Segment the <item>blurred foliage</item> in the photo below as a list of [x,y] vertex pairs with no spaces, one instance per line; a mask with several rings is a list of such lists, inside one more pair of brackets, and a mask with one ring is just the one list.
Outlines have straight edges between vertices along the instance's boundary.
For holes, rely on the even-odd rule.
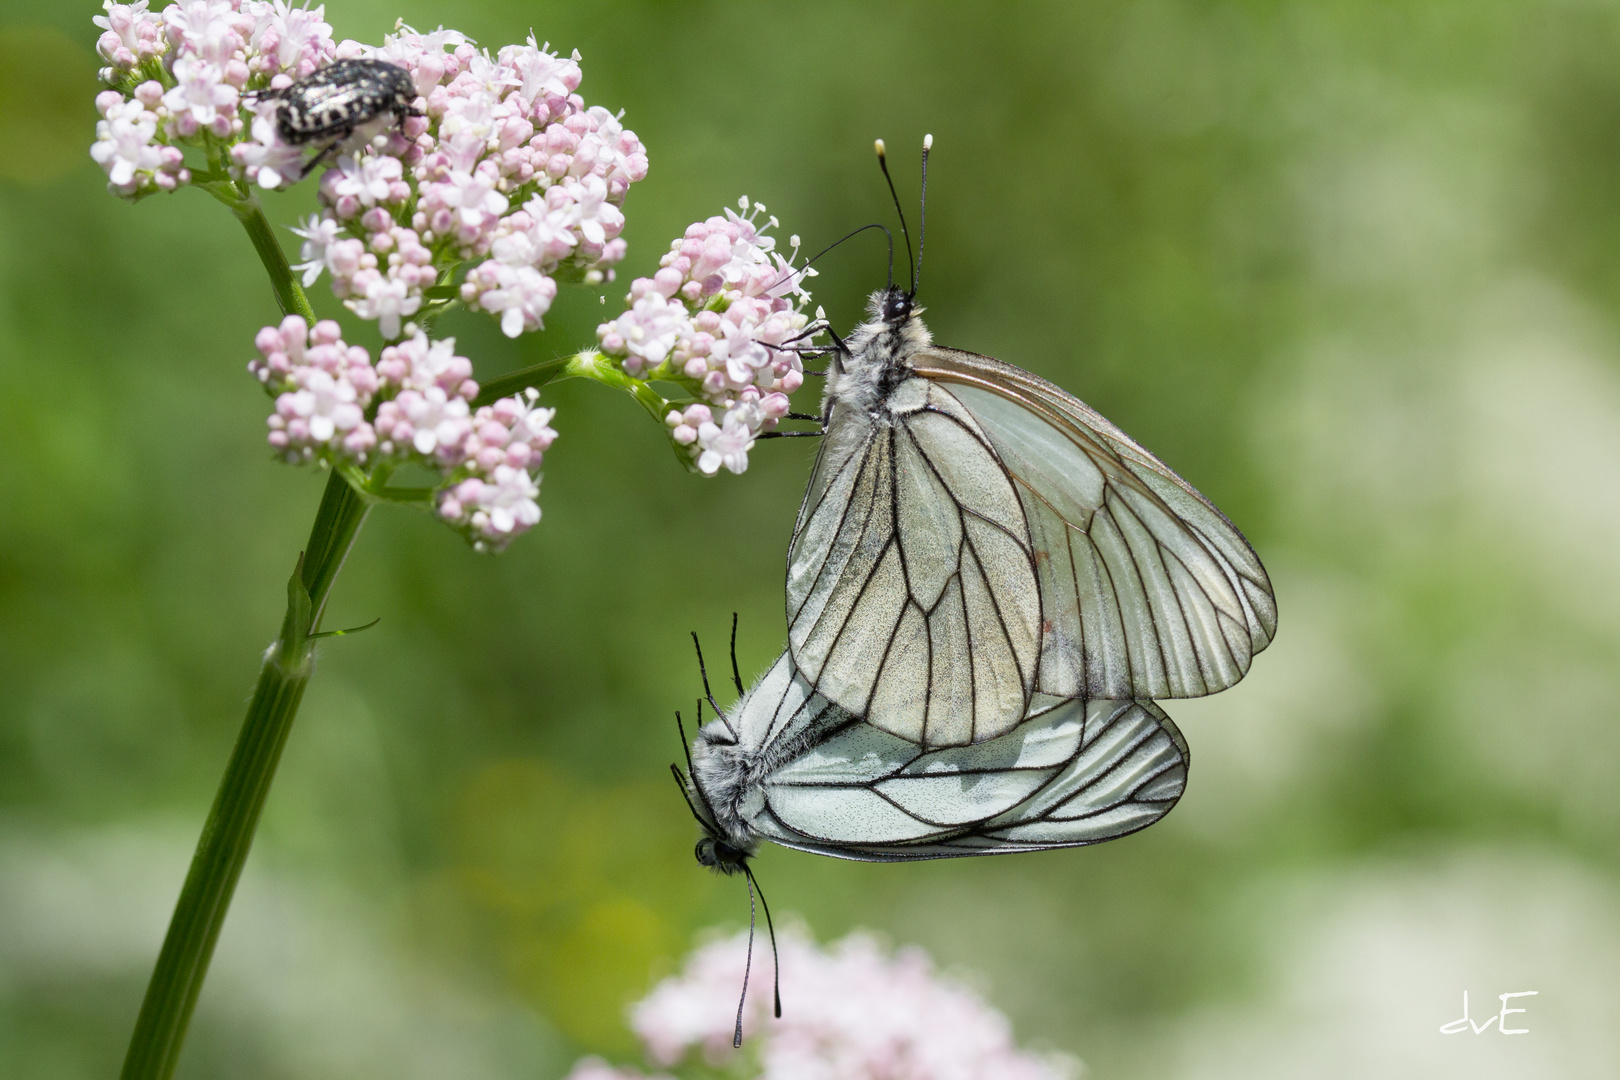
[[[937,340],[1017,362],[1081,395],[1183,473],[1244,527],[1275,575],[1280,639],[1233,692],[1169,706],[1194,748],[1189,795],[1163,825],[1095,850],[912,866],[862,866],[770,849],[758,865],[779,917],[796,911],[822,939],[868,925],[982,973],[1021,1031],[1082,1055],[1098,1077],[1242,1075],[1300,1052],[1320,1075],[1462,1075],[1461,1050],[1431,1047],[1464,987],[1483,999],[1539,981],[1535,1040],[1514,1040],[1509,1075],[1593,1075],[1620,1050],[1580,1009],[1612,1008],[1620,828],[1620,343],[1620,8],[1591,0],[751,5],[332,1],[337,34],[376,41],[395,21],[454,26],[493,46],[527,34],[583,52],[586,101],[625,111],[653,166],[628,203],[626,275],[645,273],[685,224],[750,194],[814,249],[892,211],[869,151],[885,135],[909,206],[913,145],[936,135],[922,295]],[[443,527],[403,511],[374,513],[336,591],[330,625],[382,624],[325,647],[180,1069],[185,1077],[559,1076],[580,1051],[627,1051],[620,1010],[675,964],[700,928],[746,919],[743,886],[702,873],[666,765],[679,751],[671,715],[700,692],[687,631],[700,630],[714,660],[735,609],[743,672],[761,671],[780,648],[783,557],[813,445],[764,443],[745,477],[685,475],[639,410],[594,385],[560,384],[539,528],[499,559],[476,557]],[[94,6],[0,2],[0,946],[0,1062],[28,1080],[111,1075],[323,481],[270,461],[262,436],[267,404],[243,368],[274,303],[239,227],[195,191],[124,206],[91,163]],[[619,299],[565,292],[544,333],[509,343],[483,315],[444,320],[485,376],[574,350]],[[815,295],[842,328],[884,278],[881,243],[868,234],[824,259]],[[283,224],[313,205],[307,185],[268,203]],[[369,344],[321,283],[312,298]],[[1304,987],[1351,988],[1319,1006]]]

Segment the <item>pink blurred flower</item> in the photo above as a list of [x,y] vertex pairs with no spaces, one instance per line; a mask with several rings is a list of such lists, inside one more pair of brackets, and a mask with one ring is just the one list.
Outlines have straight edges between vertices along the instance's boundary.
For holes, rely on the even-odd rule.
[[[757,1052],[760,1080],[1068,1080],[1078,1074],[1078,1062],[1064,1056],[1036,1054],[1016,1047],[1009,1022],[974,990],[936,972],[925,952],[912,946],[892,953],[871,936],[857,932],[824,950],[796,931],[779,935],[784,997],[782,1019],[770,1018],[769,966],[755,963],[753,987],[744,1014],[745,1052]],[[676,1067],[695,1050],[709,1066],[720,1067],[735,1061],[732,1040],[736,998],[743,976],[748,937],[741,935],[711,942],[690,956],[680,974],[665,979],[631,1011],[631,1025],[654,1065]]]

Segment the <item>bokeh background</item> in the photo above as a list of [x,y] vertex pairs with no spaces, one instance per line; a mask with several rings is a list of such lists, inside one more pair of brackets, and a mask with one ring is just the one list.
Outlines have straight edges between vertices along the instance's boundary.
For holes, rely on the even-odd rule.
[[[1025,365],[1093,403],[1205,491],[1245,529],[1275,578],[1281,634],[1242,685],[1214,699],[1169,705],[1194,748],[1190,788],[1179,809],[1148,832],[1095,849],[924,865],[866,867],[770,848],[758,868],[775,905],[824,939],[869,926],[977,979],[1029,1042],[1078,1053],[1096,1078],[1620,1076],[1620,411],[1620,4],[1596,0],[807,4],[330,0],[337,36],[376,41],[395,21],[458,27],[490,47],[535,34],[584,55],[586,100],[620,110],[649,148],[651,177],[630,194],[626,275],[646,273],[683,225],[750,194],[814,247],[891,213],[869,142],[887,136],[909,204],[920,136],[936,135],[923,296],[937,339]],[[701,631],[717,659],[734,609],[744,672],[761,670],[783,641],[782,558],[814,444],[764,443],[744,477],[685,475],[639,408],[597,385],[548,388],[562,438],[547,459],[543,525],[500,558],[479,557],[424,515],[374,513],[336,591],[329,625],[381,624],[328,646],[293,735],[180,1067],[184,1078],[559,1078],[579,1053],[634,1054],[621,1014],[709,928],[746,922],[743,886],[702,873],[665,765],[679,752],[670,717],[699,691],[687,631]],[[111,1077],[320,492],[323,477],[272,462],[262,441],[266,401],[243,367],[275,306],[245,237],[223,209],[195,191],[124,205],[88,159],[95,87],[91,4],[3,0],[0,30],[0,1074],[30,1080]],[[565,291],[545,332],[512,344],[482,315],[443,321],[486,376],[593,342],[598,295]],[[845,328],[884,276],[881,244],[868,238],[825,259],[816,297]],[[1469,993],[1475,1020],[1527,989],[1529,1036],[1438,1035]],[[307,186],[268,201],[282,223],[314,205]]]

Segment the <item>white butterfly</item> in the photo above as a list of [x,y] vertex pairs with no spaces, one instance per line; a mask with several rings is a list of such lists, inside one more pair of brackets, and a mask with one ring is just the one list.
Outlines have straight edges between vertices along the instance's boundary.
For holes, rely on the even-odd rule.
[[698,844],[698,861],[728,872],[744,871],[761,837],[792,848],[849,859],[895,861],[1076,846],[1112,839],[1146,827],[1169,811],[1185,788],[1188,746],[1170,719],[1150,701],[1037,698],[1030,716],[1009,731],[972,746],[929,750],[866,723],[817,693],[786,652],[726,715],[701,728],[690,761],[693,810],[709,834]]
[[1047,381],[990,357],[934,346],[909,293],[892,286],[872,297],[872,317],[834,354],[822,410],[823,440],[790,546],[787,587],[789,649],[801,673],[828,699],[893,735],[928,748],[972,744],[1007,732],[1025,718],[1036,695],[1120,699],[1193,697],[1215,692],[1238,682],[1275,632],[1277,608],[1266,573],[1241,532],[1202,495],[1094,410]]

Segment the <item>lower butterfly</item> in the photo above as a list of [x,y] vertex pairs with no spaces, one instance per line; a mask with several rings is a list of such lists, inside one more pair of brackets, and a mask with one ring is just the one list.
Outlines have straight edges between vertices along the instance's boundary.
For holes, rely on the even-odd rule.
[[762,838],[798,850],[857,860],[904,861],[1081,846],[1118,838],[1153,824],[1173,807],[1185,788],[1189,758],[1187,743],[1170,718],[1150,700],[1052,699],[1034,702],[1027,718],[1004,734],[976,744],[928,751],[860,720],[819,694],[785,654],[730,710],[700,728],[689,757],[690,776],[677,775],[707,836],[698,845],[698,861],[726,870],[742,869]]

